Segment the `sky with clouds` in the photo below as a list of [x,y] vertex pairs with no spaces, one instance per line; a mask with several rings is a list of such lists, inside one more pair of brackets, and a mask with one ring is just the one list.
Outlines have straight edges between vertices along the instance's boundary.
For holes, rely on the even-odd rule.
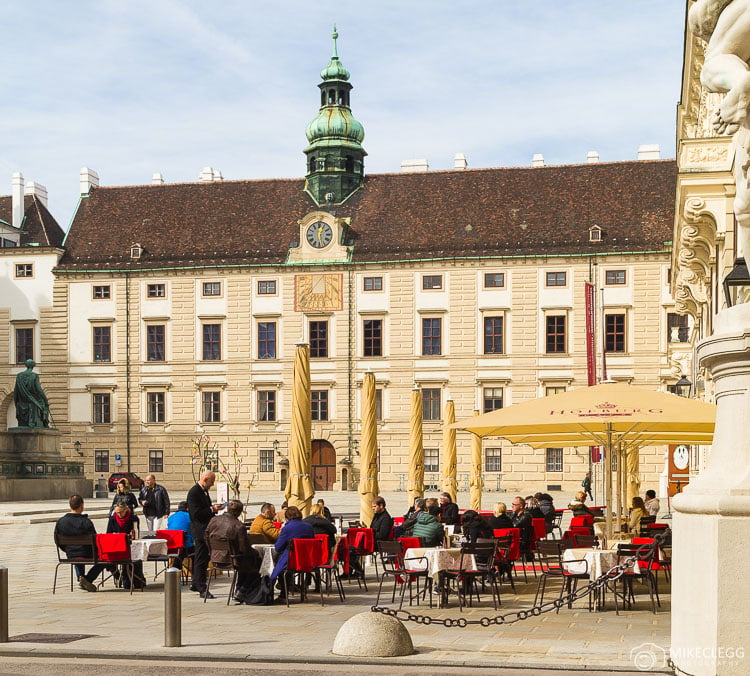
[[11,174],[16,171],[48,188],[50,210],[66,229],[79,199],[79,169],[86,165],[98,172],[102,185],[145,184],[159,171],[167,182],[195,181],[204,165],[221,171],[226,180],[304,176],[305,126],[318,112],[320,72],[331,56],[331,28],[337,23],[340,60],[351,73],[353,114],[365,126],[366,173],[398,172],[402,159],[427,158],[431,169],[452,169],[454,154],[464,152],[472,168],[527,165],[535,153],[542,153],[547,164],[581,163],[590,149],[598,151],[602,161],[635,160],[639,144],[660,144],[662,157],[675,157],[675,119],[680,90],[686,0],[371,0],[366,2],[221,0],[216,2],[189,0],[25,0],[0,2],[3,37],[0,73],[0,194],[10,194]]

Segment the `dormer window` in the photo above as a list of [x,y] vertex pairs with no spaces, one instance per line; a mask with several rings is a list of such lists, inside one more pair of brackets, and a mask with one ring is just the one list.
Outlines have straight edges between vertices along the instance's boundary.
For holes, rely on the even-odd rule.
[[595,225],[589,228],[589,242],[598,242],[602,240],[602,230],[600,226]]
[[138,243],[134,243],[130,249],[130,257],[135,260],[140,259],[142,255],[144,250],[142,246]]

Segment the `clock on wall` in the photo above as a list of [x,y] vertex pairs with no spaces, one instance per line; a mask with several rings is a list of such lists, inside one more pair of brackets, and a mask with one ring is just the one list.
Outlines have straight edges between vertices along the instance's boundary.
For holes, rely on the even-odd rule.
[[333,231],[330,225],[323,221],[316,221],[308,226],[306,232],[306,241],[313,247],[319,249],[324,248],[330,244],[333,238]]
[[675,469],[682,471],[688,467],[690,458],[689,446],[682,444],[675,447],[673,451],[673,462]]

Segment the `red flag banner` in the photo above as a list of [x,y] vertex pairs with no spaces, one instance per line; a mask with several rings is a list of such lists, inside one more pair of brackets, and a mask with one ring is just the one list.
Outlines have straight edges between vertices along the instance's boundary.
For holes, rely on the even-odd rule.
[[585,286],[586,348],[588,385],[592,386],[596,384],[596,362],[594,325],[595,321],[594,312],[594,288],[593,284],[586,282]]

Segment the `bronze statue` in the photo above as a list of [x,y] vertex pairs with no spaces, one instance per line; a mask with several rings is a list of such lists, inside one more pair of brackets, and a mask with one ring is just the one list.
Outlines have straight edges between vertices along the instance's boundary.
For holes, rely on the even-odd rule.
[[40,383],[37,375],[33,370],[35,363],[31,358],[25,361],[26,370],[17,374],[14,392],[14,400],[16,411],[16,415],[19,427],[38,428],[49,428],[49,403]]

